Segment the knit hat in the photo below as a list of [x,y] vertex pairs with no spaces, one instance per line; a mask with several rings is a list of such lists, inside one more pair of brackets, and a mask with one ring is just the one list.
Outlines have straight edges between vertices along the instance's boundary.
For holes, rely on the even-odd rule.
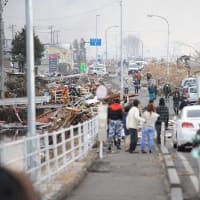
[[165,105],[165,102],[164,98],[160,98],[159,103],[159,105]]

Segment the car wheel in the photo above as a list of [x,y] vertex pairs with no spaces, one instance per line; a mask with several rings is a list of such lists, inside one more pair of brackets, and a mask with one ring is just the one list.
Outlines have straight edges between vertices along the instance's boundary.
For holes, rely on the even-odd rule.
[[177,148],[177,143],[173,143],[173,148]]
[[177,133],[177,131],[175,136],[176,138],[173,139],[173,148],[177,148]]
[[180,152],[181,151],[183,151],[184,147],[182,146],[177,146],[177,150]]

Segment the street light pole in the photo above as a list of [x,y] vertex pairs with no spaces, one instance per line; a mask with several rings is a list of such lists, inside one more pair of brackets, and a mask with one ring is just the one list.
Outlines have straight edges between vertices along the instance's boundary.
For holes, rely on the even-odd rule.
[[[32,0],[26,0],[26,46],[27,66],[27,82],[28,102],[28,131],[27,136],[30,138],[36,135],[36,126],[35,115],[36,117],[35,110],[35,86],[34,65],[34,44],[33,39],[34,41],[33,34],[33,27],[32,6]],[[29,169],[30,168],[37,166],[38,161],[36,155],[32,153],[35,152],[38,146],[37,141],[32,139],[27,141],[27,147],[28,155],[31,157],[28,157],[27,164]],[[32,174],[33,178],[37,175],[34,173]]]
[[107,36],[108,30],[113,29],[111,28],[115,28],[119,27],[116,25],[112,25],[114,26],[110,26],[106,28],[105,33],[105,46],[106,44],[105,49],[105,62],[107,65],[107,56],[108,58],[107,49]]
[[169,22],[168,21],[165,17],[158,15],[149,14],[146,16],[151,17],[157,17],[163,20],[167,23],[168,32],[167,45],[167,76],[169,82],[169,74],[170,76],[169,71],[169,43],[170,33]]
[[122,17],[122,0],[120,2],[120,65],[121,77],[120,81],[121,79],[120,83],[121,82],[120,96],[120,100],[122,103],[123,99],[123,90],[124,88],[123,75],[124,70],[123,65],[123,55],[122,50],[123,46],[122,45],[123,43],[122,38],[123,40],[123,36],[122,33],[123,35],[122,26],[123,22]]
[[141,50],[141,54],[143,60],[144,57],[144,45],[142,40],[140,40],[142,49]]
[[[101,15],[97,14],[96,17],[96,40],[98,36],[98,17]],[[97,63],[98,49],[97,44],[96,47],[96,63]]]

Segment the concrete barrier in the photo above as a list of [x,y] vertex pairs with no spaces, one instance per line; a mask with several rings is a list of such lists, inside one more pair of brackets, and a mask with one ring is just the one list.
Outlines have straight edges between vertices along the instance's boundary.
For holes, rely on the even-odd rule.
[[169,168],[174,168],[175,166],[175,165],[170,155],[164,155],[164,159],[166,167]]
[[170,193],[171,200],[183,200],[183,196],[182,189],[180,188],[172,188],[171,191],[171,195]]

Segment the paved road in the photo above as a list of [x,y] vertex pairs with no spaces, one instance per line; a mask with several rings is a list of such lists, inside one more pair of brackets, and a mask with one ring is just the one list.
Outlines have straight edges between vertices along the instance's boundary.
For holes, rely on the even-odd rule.
[[71,200],[128,200],[132,199],[143,200],[167,200],[168,198],[169,190],[166,179],[165,171],[162,165],[160,154],[157,150],[154,150],[153,154],[131,154],[122,150],[113,154],[105,153],[103,160],[98,160],[90,169],[87,176],[79,187],[73,192],[71,196],[66,199]]
[[[152,199],[157,200],[165,200],[169,199],[169,189],[166,178],[165,169],[162,163],[161,155],[159,152],[157,147],[154,148],[153,154],[141,154],[143,153],[135,154],[130,154],[124,151],[124,146],[122,150],[110,154],[106,152],[107,147],[105,147],[104,154],[104,158],[101,160],[99,160],[92,166],[82,184],[71,194],[73,195],[66,199],[71,200],[114,200],[128,200],[132,199],[143,200],[148,200]],[[139,94],[139,98],[143,106],[146,106],[148,102],[148,96],[146,88],[142,88]],[[140,150],[138,145],[137,149]]]
[[170,138],[168,138],[167,142],[167,146],[170,153],[171,154],[175,164],[178,175],[179,175],[183,191],[183,197],[188,200],[191,199],[196,199],[196,197],[199,192],[199,181],[198,183],[199,175],[199,169],[198,164],[196,159],[192,157],[191,153],[191,149],[187,149],[182,152],[177,152],[177,150],[173,148],[172,139]]

